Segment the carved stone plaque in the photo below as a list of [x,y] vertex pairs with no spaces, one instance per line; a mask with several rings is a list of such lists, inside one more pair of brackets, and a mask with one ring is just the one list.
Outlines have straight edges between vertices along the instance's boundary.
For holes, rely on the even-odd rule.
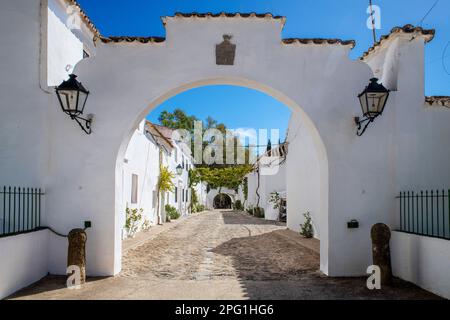
[[234,65],[235,55],[236,49],[236,45],[231,43],[230,41],[232,37],[232,35],[223,35],[223,37],[224,41],[216,46],[216,64],[219,65]]

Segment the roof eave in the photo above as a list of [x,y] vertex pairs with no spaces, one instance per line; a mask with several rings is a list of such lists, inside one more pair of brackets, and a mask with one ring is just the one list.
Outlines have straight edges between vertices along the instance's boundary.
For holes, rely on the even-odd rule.
[[391,39],[394,35],[401,34],[409,34],[415,37],[419,36],[425,38],[425,44],[433,40],[435,35],[435,29],[424,29],[421,27],[415,27],[410,24],[408,24],[402,27],[394,27],[389,34],[382,36],[378,42],[377,42],[365,52],[363,54],[359,59],[363,61],[374,53],[378,51],[378,49],[382,47],[385,42]]
[[199,13],[195,12],[191,13],[185,13],[177,12],[172,16],[162,16],[161,20],[165,28],[169,19],[175,19],[179,18],[180,19],[184,18],[193,19],[201,19],[224,18],[253,18],[264,19],[279,20],[283,29],[286,22],[286,17],[282,16],[274,15],[271,13],[261,13],[261,14],[253,12],[249,13],[242,13],[238,12],[234,13],[229,13],[225,12],[215,13],[207,12],[209,13]]

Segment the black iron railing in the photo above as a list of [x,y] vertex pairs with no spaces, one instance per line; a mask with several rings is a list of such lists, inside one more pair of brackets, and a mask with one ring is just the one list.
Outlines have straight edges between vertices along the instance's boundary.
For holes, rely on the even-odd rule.
[[10,236],[16,234],[40,229],[41,225],[41,215],[42,199],[44,194],[42,190],[38,188],[6,187],[0,188],[0,237]]
[[400,227],[399,231],[426,236],[450,240],[450,190],[428,190],[417,192],[411,191],[401,192],[397,198],[399,201],[400,215],[399,223]]

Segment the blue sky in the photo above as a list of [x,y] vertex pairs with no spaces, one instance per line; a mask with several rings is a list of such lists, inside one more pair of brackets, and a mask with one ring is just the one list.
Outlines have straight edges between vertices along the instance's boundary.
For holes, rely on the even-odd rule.
[[151,122],[156,122],[161,111],[165,110],[172,111],[177,108],[182,109],[202,120],[206,119],[209,116],[225,124],[231,129],[268,129],[280,129],[279,135],[283,138],[285,135],[289,118],[291,112],[289,108],[275,99],[265,94],[258,91],[241,87],[231,86],[207,86],[190,90],[177,95],[166,101],[153,111],[148,118]]
[[[368,0],[192,0],[130,0],[124,1],[102,0],[79,0],[80,4],[99,29],[103,35],[156,36],[166,36],[160,17],[178,12],[269,12],[287,17],[287,22],[282,37],[317,37],[351,39],[356,40],[357,46],[351,53],[351,58],[356,59],[372,45],[372,33],[366,26]],[[261,127],[280,128],[283,132],[287,123],[287,109],[279,108],[279,104],[268,96],[265,100],[259,92],[238,88],[214,88],[208,87],[185,93],[166,102],[163,106],[170,108],[179,107],[202,118],[210,115],[232,128],[245,127]],[[422,23],[423,28],[436,28],[436,38],[426,46],[426,95],[450,95],[450,76],[445,70],[444,64],[450,74],[450,0],[440,0],[434,9]],[[381,30],[377,30],[378,36],[389,33],[392,27],[409,23],[419,25],[421,20],[437,0],[374,0],[374,4],[381,7]],[[206,101],[214,102],[214,106],[206,105]],[[218,108],[227,105],[227,109]]]

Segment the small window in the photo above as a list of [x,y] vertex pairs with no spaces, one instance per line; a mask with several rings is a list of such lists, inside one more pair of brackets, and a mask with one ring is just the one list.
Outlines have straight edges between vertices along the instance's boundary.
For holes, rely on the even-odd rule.
[[178,201],[178,189],[179,188],[175,187],[174,198],[176,204]]
[[189,197],[189,191],[187,188],[186,193],[186,202],[189,202],[189,199],[188,201]]
[[89,58],[90,57],[89,53],[85,50],[83,50],[83,59]]
[[183,170],[185,168],[184,155],[182,155],[182,164]]
[[182,202],[185,202],[185,196],[184,189],[182,189]]
[[131,202],[132,204],[136,204],[137,203],[138,193],[138,175],[134,174],[132,174],[132,178],[131,195]]
[[153,209],[156,208],[157,197],[157,193],[156,190],[153,190],[152,195],[152,207]]

